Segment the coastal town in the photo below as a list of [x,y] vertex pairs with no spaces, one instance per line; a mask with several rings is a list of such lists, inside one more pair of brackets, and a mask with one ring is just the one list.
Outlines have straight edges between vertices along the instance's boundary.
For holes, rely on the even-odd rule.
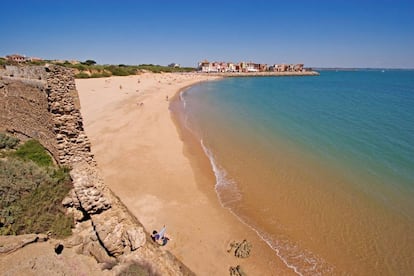
[[241,62],[237,63],[229,62],[210,62],[206,60],[198,63],[198,71],[206,73],[246,73],[269,72],[308,72],[313,70],[310,68],[305,68],[303,64],[276,64],[270,65],[251,62]]

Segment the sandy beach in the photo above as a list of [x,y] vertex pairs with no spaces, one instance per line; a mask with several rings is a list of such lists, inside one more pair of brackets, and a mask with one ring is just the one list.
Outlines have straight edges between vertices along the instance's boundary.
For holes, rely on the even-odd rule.
[[[159,229],[165,224],[167,228],[167,236],[172,240],[162,249],[169,250],[198,275],[228,275],[230,266],[240,265],[248,275],[283,275],[292,273],[269,247],[253,231],[220,205],[214,189],[215,180],[207,158],[188,134],[180,130],[174,122],[169,108],[171,100],[181,89],[202,81],[215,81],[218,77],[199,74],[156,74],[146,73],[134,76],[76,80],[86,132],[92,142],[92,149],[107,186],[116,194],[127,207],[143,224],[148,232]],[[236,258],[225,250],[231,241],[241,241],[245,239],[250,241],[253,247],[250,258],[245,259]]]

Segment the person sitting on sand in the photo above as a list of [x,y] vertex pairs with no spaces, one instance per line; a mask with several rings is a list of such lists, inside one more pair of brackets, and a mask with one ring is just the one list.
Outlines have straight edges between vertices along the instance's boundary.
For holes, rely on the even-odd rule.
[[152,233],[151,237],[153,240],[154,241],[158,241],[164,238],[164,236],[166,229],[165,224],[161,230],[158,233],[155,229]]
[[169,238],[164,236],[163,238],[162,236],[161,243],[162,241],[161,246],[165,246],[170,239]]

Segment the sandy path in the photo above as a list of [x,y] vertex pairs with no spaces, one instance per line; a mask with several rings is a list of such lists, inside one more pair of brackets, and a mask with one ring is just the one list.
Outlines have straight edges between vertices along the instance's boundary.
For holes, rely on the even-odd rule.
[[[165,224],[167,228],[167,235],[172,239],[165,248],[173,253],[198,275],[229,275],[229,267],[240,264],[248,275],[278,275],[290,273],[272,251],[259,239],[253,231],[241,223],[225,209],[221,207],[215,194],[210,172],[203,176],[197,173],[191,160],[191,153],[185,154],[183,142],[171,117],[166,96],[170,98],[183,87],[213,78],[205,75],[189,74],[143,74],[136,76],[76,80],[86,132],[92,142],[92,149],[106,183],[146,228],[150,232],[155,229],[159,229]],[[233,240],[241,240],[246,238],[253,243],[252,257],[245,259],[238,259],[226,252],[227,244]]]

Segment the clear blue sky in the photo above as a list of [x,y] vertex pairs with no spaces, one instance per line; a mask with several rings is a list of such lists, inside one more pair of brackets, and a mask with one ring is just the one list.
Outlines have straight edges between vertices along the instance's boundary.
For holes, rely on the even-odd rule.
[[303,63],[307,66],[318,67],[383,67],[414,68],[414,0],[335,0],[327,1],[307,0],[285,1],[257,0],[220,0],[185,1],[175,0],[117,1],[95,0],[43,0],[31,1],[15,0],[2,2],[2,10],[0,18],[0,56],[17,53],[51,59],[92,59],[101,64],[136,64],[149,63],[165,65],[174,62],[187,66],[195,66],[198,61],[203,59],[223,61],[253,61],[263,63]]

